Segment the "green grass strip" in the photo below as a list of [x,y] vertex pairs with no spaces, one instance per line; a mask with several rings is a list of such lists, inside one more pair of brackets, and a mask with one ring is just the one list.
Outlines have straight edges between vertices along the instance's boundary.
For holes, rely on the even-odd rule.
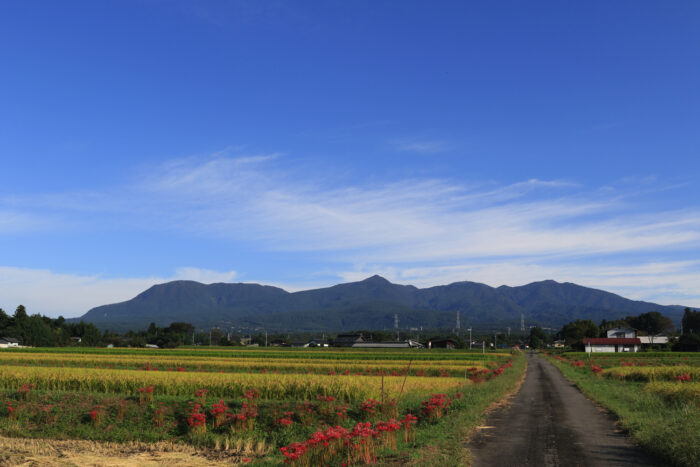
[[617,381],[595,375],[586,367],[578,369],[549,357],[549,360],[586,395],[619,416],[621,427],[629,432],[632,438],[643,448],[671,465],[680,466],[700,466],[700,408],[697,400],[671,400],[653,391],[645,390],[646,383],[631,381]]

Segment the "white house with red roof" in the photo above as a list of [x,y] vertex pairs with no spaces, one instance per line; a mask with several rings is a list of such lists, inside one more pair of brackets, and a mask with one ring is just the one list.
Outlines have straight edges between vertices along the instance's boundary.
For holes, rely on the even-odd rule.
[[641,347],[641,342],[639,338],[611,337],[605,338],[585,338],[582,340],[586,353],[597,352],[637,352]]

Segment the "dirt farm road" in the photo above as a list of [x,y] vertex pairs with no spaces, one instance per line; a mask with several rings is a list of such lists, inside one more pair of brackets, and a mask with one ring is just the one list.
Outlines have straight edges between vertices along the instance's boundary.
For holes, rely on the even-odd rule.
[[588,399],[550,363],[535,354],[529,354],[527,375],[518,393],[505,405],[495,410],[488,416],[485,424],[470,439],[469,448],[473,454],[473,467],[539,466],[650,466],[663,465],[652,459],[632,443],[615,427],[615,418],[600,409]]

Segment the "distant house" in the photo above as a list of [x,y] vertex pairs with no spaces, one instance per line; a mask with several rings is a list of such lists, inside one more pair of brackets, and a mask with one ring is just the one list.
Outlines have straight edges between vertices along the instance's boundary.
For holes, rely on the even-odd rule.
[[71,337],[70,339],[72,344],[77,344],[82,342],[82,338],[80,337]]
[[19,346],[19,342],[17,339],[9,337],[3,337],[1,338],[0,339],[0,348],[20,347]]
[[648,336],[642,336],[636,331],[630,328],[615,328],[607,331],[607,338],[638,338],[641,342],[641,346],[658,345],[663,345],[669,342],[669,337],[664,335]]
[[282,339],[275,339],[271,340],[269,345],[275,347],[287,346],[288,344],[286,340]]
[[429,349],[436,348],[442,348],[453,349],[456,347],[456,343],[453,339],[445,338],[436,338],[428,340],[427,346]]
[[555,340],[553,344],[553,347],[556,348],[564,348],[566,344],[565,340]]
[[607,330],[606,334],[607,338],[633,338],[637,337],[635,331],[630,328],[614,328]]
[[308,342],[308,347],[329,347],[329,341],[325,339],[313,339]]
[[353,347],[357,343],[361,343],[365,341],[362,334],[339,334],[332,342],[334,347]]
[[637,352],[641,347],[641,342],[639,338],[621,338],[616,337],[612,338],[584,338],[582,341],[585,347],[585,351],[589,353],[594,352]]
[[152,344],[145,344],[145,346],[144,347],[152,349],[158,349],[159,347],[158,345]]
[[410,340],[405,341],[393,342],[358,342],[352,345],[352,348],[421,348],[425,346],[416,341]]
[[643,346],[654,345],[666,345],[669,341],[669,337],[662,335],[656,335],[654,336],[637,336],[640,340]]

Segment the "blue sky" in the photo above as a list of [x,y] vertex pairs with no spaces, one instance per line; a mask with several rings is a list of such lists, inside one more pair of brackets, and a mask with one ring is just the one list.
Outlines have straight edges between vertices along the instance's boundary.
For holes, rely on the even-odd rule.
[[4,1],[0,8],[0,307],[12,311],[19,303],[48,316],[78,316],[96,305],[129,299],[150,285],[172,279],[268,283],[295,290],[356,280],[378,273],[395,282],[427,286],[465,280],[512,286],[545,279],[574,282],[664,304],[700,305],[700,130],[700,4],[694,2],[597,1],[593,2],[187,1],[65,1]]

